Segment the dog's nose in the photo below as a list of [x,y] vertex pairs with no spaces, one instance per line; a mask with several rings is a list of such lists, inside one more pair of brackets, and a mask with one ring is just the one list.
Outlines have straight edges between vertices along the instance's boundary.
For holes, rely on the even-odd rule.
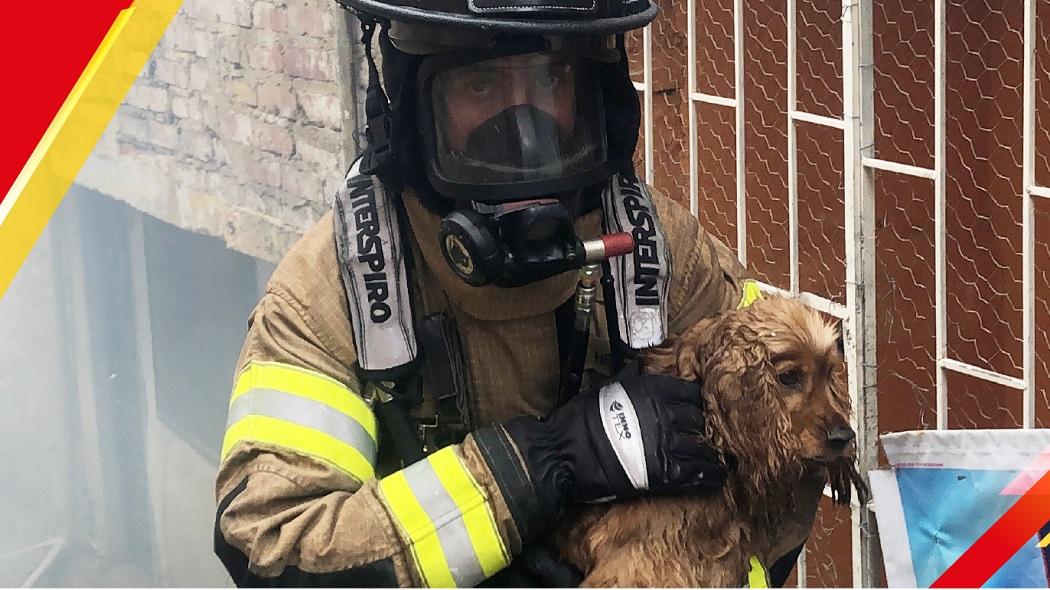
[[829,429],[828,434],[828,444],[833,450],[840,451],[846,448],[846,446],[854,440],[856,436],[854,431],[851,428],[843,426],[840,426]]

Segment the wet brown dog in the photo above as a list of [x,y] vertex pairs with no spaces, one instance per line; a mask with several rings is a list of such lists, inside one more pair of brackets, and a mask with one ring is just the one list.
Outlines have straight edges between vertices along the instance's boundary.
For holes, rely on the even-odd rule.
[[800,302],[775,297],[760,300],[748,308],[705,319],[666,346],[646,352],[641,361],[646,372],[668,374],[702,383],[706,421],[706,439],[737,462],[722,492],[705,496],[642,499],[618,504],[591,506],[554,537],[560,555],[585,573],[584,587],[683,587],[740,586],[746,583],[749,559],[753,554],[767,567],[808,538],[825,484],[830,482],[836,501],[849,503],[851,483],[857,484],[863,498],[867,494],[854,466],[854,433],[849,426],[850,402],[842,381],[842,365],[836,328]]

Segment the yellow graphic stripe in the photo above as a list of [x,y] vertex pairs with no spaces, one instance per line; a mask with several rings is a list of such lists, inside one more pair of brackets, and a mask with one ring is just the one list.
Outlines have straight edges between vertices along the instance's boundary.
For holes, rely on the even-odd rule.
[[331,464],[363,482],[375,477],[374,468],[359,450],[323,432],[291,422],[267,416],[251,415],[230,426],[225,433],[221,455],[223,460],[236,444],[243,441],[250,441],[289,449]]
[[181,4],[181,0],[135,0],[134,4],[120,13],[4,199],[0,205],[0,296],[1,298],[91,152]]
[[1040,548],[1046,548],[1050,547],[1050,534],[1047,534],[1038,544],[1039,549]]
[[303,368],[281,363],[252,361],[241,371],[231,397],[230,406],[237,399],[253,389],[274,389],[327,405],[358,422],[368,433],[373,441],[377,441],[377,422],[370,406],[362,398],[347,387],[328,376]]
[[756,301],[762,298],[762,293],[759,287],[758,282],[752,279],[748,279],[743,282],[742,289],[742,296],[737,308],[740,309],[748,307]]
[[425,587],[455,588],[456,584],[452,575],[436,532],[436,527],[416,498],[402,470],[381,480],[379,485],[380,489],[396,519],[408,537],[415,564]]
[[751,588],[769,588],[769,583],[766,570],[757,557],[753,555],[749,559],[748,586]]
[[495,517],[484,493],[451,447],[447,447],[430,456],[429,460],[442,484],[460,511],[476,556],[487,579],[510,563],[510,557],[497,528]]

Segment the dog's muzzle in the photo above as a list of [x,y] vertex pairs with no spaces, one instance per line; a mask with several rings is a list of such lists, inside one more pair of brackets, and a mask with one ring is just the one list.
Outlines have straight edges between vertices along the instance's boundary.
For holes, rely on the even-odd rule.
[[839,426],[828,429],[827,436],[827,442],[830,448],[836,451],[842,451],[846,449],[849,444],[855,440],[856,434],[851,428],[843,426]]

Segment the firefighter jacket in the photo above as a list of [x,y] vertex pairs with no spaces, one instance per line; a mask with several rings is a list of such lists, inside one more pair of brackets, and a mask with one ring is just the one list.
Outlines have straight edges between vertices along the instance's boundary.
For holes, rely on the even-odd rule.
[[[532,489],[522,463],[515,461],[494,470],[485,460],[492,452],[473,434],[406,468],[386,459],[371,401],[352,371],[355,356],[348,309],[338,264],[331,212],[304,235],[278,266],[252,316],[237,367],[217,482],[216,551],[238,585],[441,586],[475,585],[508,565],[531,535],[549,524],[528,509]],[[415,198],[404,199],[415,247],[414,283],[426,311],[444,310],[456,320],[467,377],[468,407],[475,428],[520,415],[544,416],[555,407],[559,373],[555,310],[573,295],[577,274],[570,272],[518,288],[471,287],[452,274],[438,248],[439,218],[427,212]],[[670,333],[675,335],[705,315],[736,307],[758,295],[755,282],[743,280],[744,271],[729,249],[708,234],[682,206],[654,192],[656,208],[666,235],[673,264],[668,296]],[[594,315],[588,363],[597,368],[610,350],[600,300]],[[578,220],[578,235],[588,238],[600,235],[600,211]],[[426,394],[419,415],[432,411]]]

